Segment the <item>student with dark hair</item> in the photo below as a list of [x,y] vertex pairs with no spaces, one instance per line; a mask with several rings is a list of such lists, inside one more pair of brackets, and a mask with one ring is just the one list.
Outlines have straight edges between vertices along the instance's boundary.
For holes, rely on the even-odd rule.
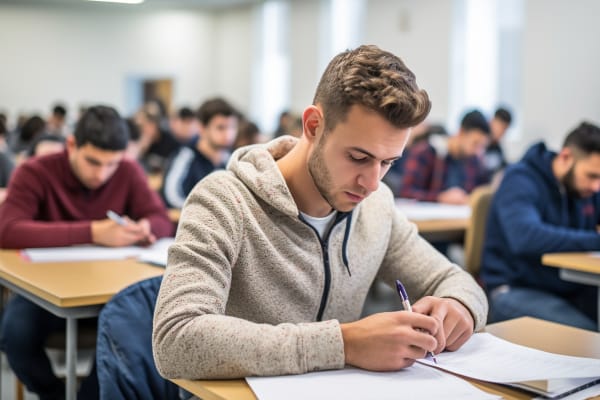
[[451,204],[467,204],[469,197],[469,193],[477,186],[487,183],[488,179],[484,168],[481,162],[481,157],[489,141],[490,131],[489,125],[482,113],[477,110],[472,110],[463,116],[458,133],[453,136],[433,135],[411,147],[405,157],[404,166],[404,172],[400,189],[400,197]]
[[178,142],[182,144],[189,144],[196,140],[196,139],[199,134],[199,122],[193,110],[187,107],[182,107],[170,120],[170,128],[173,135]]
[[60,152],[64,150],[66,141],[65,137],[55,135],[45,134],[36,138],[31,144],[27,152],[27,157],[40,156]]
[[[112,107],[96,106],[88,109],[79,122],[73,136],[68,136],[66,151],[42,157],[31,158],[15,170],[8,187],[9,196],[0,207],[0,247],[14,249],[33,247],[52,247],[82,244],[95,244],[114,247],[149,243],[173,233],[173,226],[158,195],[148,187],[146,176],[136,162],[123,159],[129,136],[126,124]],[[53,332],[65,329],[65,320],[55,316],[21,296],[15,296],[5,308],[0,327],[0,346],[7,356],[11,368],[28,389],[44,399],[64,398],[64,382],[54,375],[43,347],[46,338]],[[98,397],[94,370],[83,383],[80,392],[81,398],[92,399]],[[122,226],[105,216],[108,209],[125,216],[127,224]]]
[[[185,203],[175,243],[170,247],[168,264],[156,303],[153,333],[153,352],[158,370],[167,378],[206,379],[240,378],[245,376],[294,374],[344,368],[345,364],[376,371],[396,370],[409,366],[429,351],[456,350],[485,324],[487,305],[484,294],[470,275],[435,251],[395,208],[392,192],[379,182],[394,160],[400,157],[411,128],[426,118],[431,106],[427,94],[417,86],[415,76],[397,56],[373,46],[364,46],[338,54],[328,65],[318,85],[312,104],[303,111],[303,134],[299,139],[286,135],[263,145],[248,146],[235,151],[226,171],[216,171],[197,184]],[[416,301],[412,313],[397,311],[360,317],[369,288],[376,277],[393,286],[399,278]]]
[[171,157],[166,170],[160,192],[169,207],[181,208],[187,196],[195,185],[199,181],[207,175],[217,169],[224,168],[227,161],[238,130],[239,113],[235,108],[222,98],[213,98],[204,102],[197,111],[197,117],[200,122],[200,136],[187,146],[183,146]]
[[163,173],[166,167],[168,159],[179,149],[180,143],[173,136],[168,127],[168,121],[164,113],[162,102],[153,101],[145,104],[143,108],[137,113],[136,118],[141,134],[138,144],[139,160],[146,172],[152,174],[159,173]]
[[51,114],[47,120],[46,129],[47,133],[53,135],[66,137],[68,133],[66,129],[67,127],[67,123],[66,118],[67,114],[67,110],[65,106],[61,104],[56,104],[53,108]]
[[35,115],[28,118],[27,117],[19,131],[17,136],[12,144],[12,153],[17,154],[22,153],[27,151],[33,141],[38,137],[46,133],[46,123],[39,115]]
[[263,142],[262,136],[260,130],[256,124],[248,120],[244,120],[240,122],[237,135],[235,140],[232,146],[232,150],[236,150],[240,147],[259,143]]
[[493,117],[490,122],[491,139],[483,157],[483,162],[488,174],[490,177],[502,170],[508,165],[501,145],[501,141],[509,127],[512,121],[512,115],[508,109],[500,107],[495,112]]
[[583,122],[567,136],[559,153],[548,150],[543,142],[537,143],[528,150],[520,162],[507,168],[503,179],[495,195],[490,208],[483,251],[481,275],[489,294],[492,320],[499,321],[524,316],[530,316],[591,330],[597,330],[597,287],[568,282],[559,278],[559,269],[546,267],[541,264],[542,255],[549,252],[596,251],[600,248],[600,235],[597,230],[600,220],[600,127]]

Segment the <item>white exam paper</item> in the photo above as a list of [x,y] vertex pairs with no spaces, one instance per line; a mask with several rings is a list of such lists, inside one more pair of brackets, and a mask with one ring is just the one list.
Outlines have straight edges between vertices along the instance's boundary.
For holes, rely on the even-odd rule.
[[373,372],[354,368],[310,373],[306,374],[269,377],[249,377],[245,379],[259,400],[307,400],[330,400],[334,399],[355,400],[375,399],[382,400],[420,400],[424,399],[475,400],[499,399],[500,397],[486,393],[465,381],[450,374],[418,364],[396,372]]

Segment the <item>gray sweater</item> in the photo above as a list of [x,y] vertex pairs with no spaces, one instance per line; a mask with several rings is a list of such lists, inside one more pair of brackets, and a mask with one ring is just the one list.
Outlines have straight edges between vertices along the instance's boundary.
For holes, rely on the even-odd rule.
[[437,252],[418,234],[415,226],[396,210],[390,190],[384,185],[359,204],[347,218],[341,218],[332,228],[324,246],[314,230],[299,218],[299,211],[275,162],[295,144],[294,139],[283,137],[267,144],[242,148],[234,153],[226,171],[215,172],[197,184],[184,204],[175,242],[169,250],[168,264],[155,307],[153,338],[154,357],[160,374],[168,378],[201,379],[234,378],[256,375],[274,375],[293,374],[344,367],[344,347],[339,323],[358,320],[371,283],[378,277],[390,285],[398,278],[404,283],[411,298],[415,300],[427,295],[456,298],[469,309],[475,320],[475,329],[483,328],[486,320],[487,303],[484,293],[469,274]]

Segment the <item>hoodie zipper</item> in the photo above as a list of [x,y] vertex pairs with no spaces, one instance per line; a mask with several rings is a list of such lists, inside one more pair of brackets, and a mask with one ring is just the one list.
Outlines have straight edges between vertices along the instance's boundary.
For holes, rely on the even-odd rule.
[[[331,232],[343,219],[348,219],[347,224],[350,224],[352,212],[347,213],[338,213],[334,222],[330,228],[326,233],[324,239],[321,238],[317,230],[300,215],[299,216],[300,220],[302,221],[314,231],[320,244],[323,253],[324,267],[324,277],[325,279],[323,292],[317,316],[317,321],[321,321],[328,298],[331,282],[331,271],[328,250],[328,244]],[[344,240],[344,244],[347,243],[347,237],[350,233],[348,227],[345,232]],[[345,255],[344,258],[348,272],[350,272],[347,263],[347,258]],[[345,244],[343,247],[345,251]]]

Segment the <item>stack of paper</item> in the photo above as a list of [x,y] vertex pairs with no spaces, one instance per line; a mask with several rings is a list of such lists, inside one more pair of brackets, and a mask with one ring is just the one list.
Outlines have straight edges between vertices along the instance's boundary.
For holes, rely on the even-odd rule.
[[397,199],[395,204],[397,210],[405,215],[411,221],[425,220],[452,219],[468,219],[471,214],[471,208],[467,205],[454,205],[430,202],[421,202],[405,199]]
[[92,245],[86,245],[62,247],[44,248],[29,248],[22,251],[23,256],[33,262],[59,262],[82,261],[109,260],[119,260],[129,258],[136,258],[143,262],[146,262],[166,267],[168,247],[173,243],[174,238],[161,238],[152,245],[145,247],[136,246],[118,247],[107,247]]
[[454,399],[485,399],[498,398],[482,391],[461,378],[443,372],[443,370],[474,379],[520,387],[551,398],[565,398],[569,393],[578,392],[567,399],[585,398],[600,394],[600,385],[592,386],[582,393],[578,391],[600,382],[600,360],[553,354],[510,343],[487,333],[480,333],[475,335],[456,352],[446,352],[436,356],[438,363],[425,359],[410,367],[396,372],[380,373],[350,368],[337,371],[329,371],[289,376],[245,378],[259,400],[283,399],[325,399],[342,398],[346,400],[357,399],[429,399],[433,398]]

